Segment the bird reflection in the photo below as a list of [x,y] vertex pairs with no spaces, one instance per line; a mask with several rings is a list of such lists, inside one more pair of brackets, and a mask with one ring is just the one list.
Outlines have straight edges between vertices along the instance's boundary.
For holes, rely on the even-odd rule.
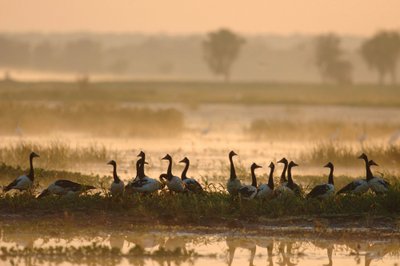
[[252,239],[240,237],[227,237],[226,240],[228,256],[228,266],[232,265],[236,248],[240,248],[249,250],[250,252],[249,265],[252,266],[254,261],[254,259],[256,252],[256,242]]

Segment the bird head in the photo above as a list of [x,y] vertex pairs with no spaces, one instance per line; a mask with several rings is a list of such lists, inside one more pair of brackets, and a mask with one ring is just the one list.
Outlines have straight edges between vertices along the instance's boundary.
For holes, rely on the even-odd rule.
[[281,160],[277,161],[277,163],[281,163],[286,164],[288,163],[288,161],[284,156]]
[[180,161],[178,162],[181,163],[188,163],[189,161],[190,160],[186,157],[184,158]]
[[171,162],[172,158],[168,153],[167,155],[162,158],[162,160],[170,160]]
[[251,166],[251,170],[257,169],[258,168],[262,168],[262,166],[260,166],[255,163],[254,162]]
[[30,157],[31,158],[41,157],[39,155],[34,152],[31,152]]

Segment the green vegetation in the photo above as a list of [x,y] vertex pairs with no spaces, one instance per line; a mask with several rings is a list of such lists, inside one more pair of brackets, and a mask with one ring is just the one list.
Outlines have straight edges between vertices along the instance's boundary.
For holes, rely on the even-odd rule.
[[365,146],[356,148],[351,146],[349,146],[334,142],[326,142],[317,144],[314,148],[301,154],[299,160],[306,162],[310,164],[314,164],[321,165],[329,161],[331,161],[335,164],[343,165],[347,166],[356,164],[357,162],[356,158],[363,152],[369,155],[369,157],[374,159],[378,164],[381,163],[385,165],[400,165],[400,145],[392,144],[394,145],[377,145]]
[[[102,178],[98,175],[87,175],[76,172],[72,172],[55,170],[46,170],[39,168],[35,168],[35,179],[36,187],[42,187],[46,186],[57,179],[67,179],[84,184],[92,184],[100,188],[104,186],[103,184],[107,184],[111,183],[112,178],[103,176]],[[8,165],[4,164],[0,164],[0,176],[2,181],[2,185],[12,181],[17,177],[24,174],[28,173],[29,169],[23,169],[20,167],[13,167]]]
[[[237,219],[256,222],[264,218],[275,218],[289,216],[315,215],[319,216],[330,215],[351,215],[355,214],[368,215],[398,215],[400,211],[400,183],[397,177],[385,177],[392,185],[391,190],[384,195],[375,195],[371,192],[361,196],[339,196],[324,201],[304,199],[290,196],[277,198],[267,201],[256,200],[248,201],[237,199],[232,199],[221,185],[211,183],[206,185],[206,193],[200,195],[194,194],[172,194],[165,190],[153,195],[131,194],[119,199],[113,199],[108,196],[107,189],[111,181],[110,177],[89,176],[76,173],[38,170],[38,179],[43,182],[58,178],[66,178],[83,183],[93,184],[102,190],[91,194],[86,194],[79,197],[71,198],[53,196],[38,199],[28,193],[0,193],[0,213],[23,213],[32,215],[83,212],[88,214],[103,213],[112,213],[116,212],[135,219],[140,216],[140,219],[166,221],[174,220],[183,222],[198,223],[233,221]],[[298,181],[309,182],[305,189],[308,190],[317,182],[325,181],[326,177],[296,177]],[[16,176],[20,170],[2,165],[0,175],[5,178],[6,174]],[[336,187],[339,188],[348,182],[351,178],[337,177]]]
[[18,142],[1,147],[0,148],[0,161],[3,162],[7,161],[11,165],[15,166],[22,165],[27,165],[28,161],[27,159],[31,151],[36,151],[40,156],[40,164],[43,168],[50,169],[59,168],[57,169],[88,163],[104,163],[111,158],[118,159],[118,152],[108,150],[105,146],[94,143],[87,146],[73,147],[65,142],[57,141],[50,141],[47,143],[42,144],[26,141],[18,141]]
[[107,106],[101,105],[106,108],[113,103],[124,103],[128,102],[141,103],[185,103],[189,105],[194,105],[204,103],[260,104],[308,104],[360,106],[400,106],[399,86],[355,85],[333,85],[299,84],[247,83],[232,83],[228,84],[207,82],[138,82],[101,82],[89,83],[85,88],[81,88],[78,83],[52,82],[24,83],[20,82],[0,82],[0,98],[3,103],[11,101],[20,102],[59,102],[63,103],[84,102],[92,102],[102,103],[107,102]]
[[0,101],[0,121],[1,125],[0,134],[14,134],[16,130],[22,130],[22,134],[45,134],[61,132],[87,133],[97,136],[147,136],[151,137],[160,136],[166,137],[170,136],[174,136],[180,133],[183,127],[183,115],[178,111],[174,109],[168,109],[156,110],[145,108],[132,107],[107,103],[88,103],[80,102],[77,98],[75,103],[68,102],[48,103],[38,103],[34,101],[29,102],[13,101]]

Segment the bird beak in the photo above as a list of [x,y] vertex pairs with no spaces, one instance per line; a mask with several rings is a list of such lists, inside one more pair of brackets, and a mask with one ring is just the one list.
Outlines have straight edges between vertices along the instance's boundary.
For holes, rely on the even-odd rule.
[[262,168],[262,166],[258,165],[256,165],[256,168]]
[[164,156],[161,160],[168,160],[168,158],[169,160],[168,155]]
[[106,164],[108,165],[112,165],[112,161],[110,161]]
[[285,158],[280,159],[282,160],[277,161],[277,163],[284,163]]
[[185,159],[183,159],[178,162],[180,163],[185,163]]
[[297,163],[293,163],[293,165],[294,167],[299,166]]
[[324,167],[329,168],[330,167],[329,163],[323,166]]

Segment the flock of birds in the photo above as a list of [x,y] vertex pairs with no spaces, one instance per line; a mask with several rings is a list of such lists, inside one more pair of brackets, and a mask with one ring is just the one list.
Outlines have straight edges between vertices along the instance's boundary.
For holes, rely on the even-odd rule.
[[[179,163],[184,163],[185,167],[180,178],[172,173],[172,157],[168,154],[161,159],[169,161],[167,172],[160,175],[159,179],[155,179],[150,177],[145,174],[146,156],[142,150],[138,155],[139,158],[136,163],[137,175],[126,186],[117,173],[117,163],[113,160],[107,163],[113,167],[113,181],[110,188],[110,192],[113,197],[121,196],[126,192],[153,193],[166,187],[172,192],[181,193],[203,193],[204,189],[195,179],[187,177],[187,172],[190,165],[190,160],[186,157]],[[226,186],[228,193],[233,196],[239,196],[244,199],[249,200],[256,198],[265,199],[269,199],[284,194],[288,194],[302,197],[303,193],[302,187],[294,182],[292,175],[292,168],[298,166],[294,161],[288,161],[285,157],[276,163],[284,164],[279,186],[276,189],[273,178],[275,165],[272,161],[269,166],[270,170],[269,174],[268,183],[258,185],[255,170],[262,167],[254,163],[251,166],[252,185],[242,185],[236,174],[233,157],[238,155],[233,151],[229,152],[230,172],[230,176]],[[357,158],[364,160],[366,169],[366,177],[363,179],[358,179],[351,182],[339,190],[336,194],[348,193],[361,194],[366,192],[370,189],[377,194],[386,193],[390,187],[389,183],[382,178],[374,176],[371,170],[371,166],[378,166],[373,160],[369,160],[366,154],[364,153]],[[83,192],[95,188],[94,186],[80,184],[69,180],[59,179],[52,183],[38,195],[38,199],[50,195],[78,195]],[[34,174],[33,159],[40,156],[33,151],[29,156],[30,170],[28,174],[20,176],[3,189],[4,192],[15,190],[23,191],[32,190],[34,179]],[[330,162],[324,166],[330,169],[327,183],[315,186],[306,196],[308,198],[317,198],[321,199],[330,197],[335,195],[334,176],[334,165]]]

